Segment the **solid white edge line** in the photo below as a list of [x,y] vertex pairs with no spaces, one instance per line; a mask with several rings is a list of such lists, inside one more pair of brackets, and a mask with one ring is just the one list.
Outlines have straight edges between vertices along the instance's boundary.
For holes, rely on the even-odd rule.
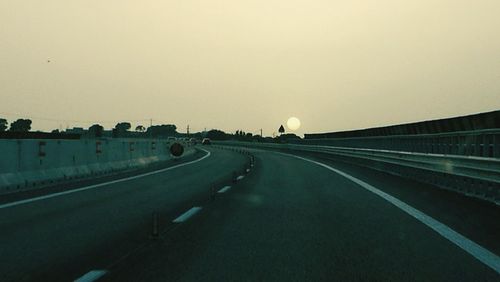
[[184,163],[170,167],[137,175],[106,182],[88,186],[71,190],[55,193],[23,200],[13,202],[0,205],[0,209],[2,209],[20,205],[42,200],[48,199],[65,195],[83,191],[97,188],[109,185],[123,182],[161,173],[174,169],[196,163],[208,158],[212,154],[208,151],[203,149],[199,149],[206,152],[206,155],[196,160]]
[[365,189],[379,196],[413,217],[433,230],[483,263],[495,271],[500,275],[500,257],[455,231],[446,225],[440,222],[420,211],[414,208],[400,200],[384,192],[365,182],[339,170],[322,163],[298,156],[282,153],[278,153],[303,160],[321,166],[342,176],[359,185]]
[[107,271],[105,270],[92,270],[90,271],[81,277],[73,281],[78,282],[92,282],[97,280],[106,274],[107,274]]
[[231,186],[226,186],[222,188],[217,192],[220,193],[224,193],[228,191],[230,188],[231,190]]
[[172,221],[174,223],[179,223],[187,221],[190,218],[197,213],[203,208],[201,207],[193,207]]

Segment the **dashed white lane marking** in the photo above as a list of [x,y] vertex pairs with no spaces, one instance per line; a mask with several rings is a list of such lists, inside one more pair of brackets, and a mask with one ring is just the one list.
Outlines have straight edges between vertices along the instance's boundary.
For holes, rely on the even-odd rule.
[[250,169],[246,169],[247,174],[249,171],[250,173]]
[[500,257],[460,234],[444,224],[390,195],[361,180],[339,170],[319,162],[294,155],[279,153],[319,165],[342,176],[359,185],[365,189],[379,196],[418,220],[432,229],[443,237],[447,239],[495,271],[500,275]]
[[175,219],[174,218],[173,223],[179,223],[187,221],[188,219],[197,213],[203,208],[201,207],[194,207],[192,208],[181,215]]
[[235,179],[238,180],[238,181],[243,179],[245,177],[242,175],[239,176]]
[[150,172],[142,174],[110,181],[80,188],[46,195],[32,198],[13,202],[0,205],[0,209],[2,209],[20,205],[52,198],[83,191],[97,188],[109,185],[123,182],[127,181],[141,178],[161,173],[181,167],[196,163],[210,157],[211,153],[207,150],[201,149],[207,153],[206,155],[196,160],[184,163],[174,166]]
[[230,188],[231,190],[231,186],[226,186],[222,188],[217,192],[220,193],[224,193],[228,191]]
[[93,270],[91,271],[90,271],[81,277],[75,280],[75,282],[90,282],[98,280],[100,278],[106,274],[108,272],[105,270]]

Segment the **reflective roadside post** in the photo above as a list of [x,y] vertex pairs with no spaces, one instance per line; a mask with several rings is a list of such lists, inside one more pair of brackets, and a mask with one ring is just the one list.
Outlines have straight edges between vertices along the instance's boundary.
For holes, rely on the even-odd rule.
[[152,217],[152,223],[151,238],[154,239],[158,239],[159,237],[159,213],[157,212],[153,212]]

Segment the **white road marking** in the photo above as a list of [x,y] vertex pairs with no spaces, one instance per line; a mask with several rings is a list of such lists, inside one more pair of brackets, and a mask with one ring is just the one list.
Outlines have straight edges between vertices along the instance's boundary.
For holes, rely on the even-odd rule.
[[242,175],[239,176],[235,179],[238,180],[238,181],[243,179],[245,177]]
[[339,170],[322,163],[298,156],[283,153],[279,153],[319,165],[342,176],[359,185],[369,191],[379,196],[413,217],[429,227],[439,234],[453,243],[495,271],[500,275],[500,257],[460,234],[444,224],[390,195],[361,180]]
[[250,169],[246,169],[247,174],[249,171],[250,173]]
[[20,205],[52,198],[74,193],[93,189],[109,185],[123,182],[127,181],[141,178],[161,173],[181,167],[196,163],[210,157],[211,153],[207,150],[201,149],[207,153],[206,155],[196,160],[184,163],[174,166],[142,174],[110,181],[80,188],[46,195],[32,198],[13,202],[0,205],[0,209],[2,209]]
[[75,280],[75,282],[90,282],[98,280],[100,278],[106,274],[108,272],[105,270],[93,270],[91,271],[90,271],[81,277]]
[[197,213],[203,208],[201,207],[194,207],[192,208],[181,215],[175,219],[174,218],[173,223],[179,223],[187,221],[188,219]]
[[226,186],[222,188],[217,192],[220,193],[224,193],[228,191],[230,188],[231,190],[231,186]]

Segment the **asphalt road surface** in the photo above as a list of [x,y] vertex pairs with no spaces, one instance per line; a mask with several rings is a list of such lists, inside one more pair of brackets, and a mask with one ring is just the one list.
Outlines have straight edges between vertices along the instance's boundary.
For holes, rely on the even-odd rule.
[[[138,246],[148,241],[152,230],[152,213],[158,213],[161,221],[174,216],[194,203],[204,203],[210,196],[210,188],[214,183],[231,177],[233,170],[240,170],[249,157],[233,152],[212,149],[213,153],[204,152],[188,162],[178,161],[169,165],[171,169],[143,177],[126,175],[132,179],[92,188],[94,186],[72,187],[85,190],[26,203],[21,203],[22,199],[16,199],[15,203],[22,204],[12,206],[4,202],[0,206],[0,281],[71,281],[93,267],[110,265]],[[165,224],[160,224],[160,228],[166,228]]]
[[[500,249],[500,210],[497,206],[406,179],[312,155],[303,155],[306,159],[265,151],[252,151],[256,163],[246,175],[241,169],[248,161],[248,156],[232,151],[209,147],[210,155],[162,172],[60,196],[0,209],[0,281],[70,281],[78,278],[103,281],[500,281],[498,269]],[[153,212],[159,213],[159,237],[151,237]],[[238,181],[231,182],[234,170],[238,170]]]

